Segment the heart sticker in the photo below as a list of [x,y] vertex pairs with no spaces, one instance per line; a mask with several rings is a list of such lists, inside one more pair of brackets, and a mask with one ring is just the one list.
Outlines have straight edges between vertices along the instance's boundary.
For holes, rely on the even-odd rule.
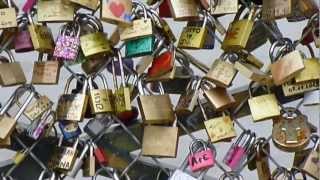
[[113,15],[117,17],[121,17],[125,10],[125,8],[123,4],[122,3],[118,3],[114,1],[112,1],[109,6],[109,8]]

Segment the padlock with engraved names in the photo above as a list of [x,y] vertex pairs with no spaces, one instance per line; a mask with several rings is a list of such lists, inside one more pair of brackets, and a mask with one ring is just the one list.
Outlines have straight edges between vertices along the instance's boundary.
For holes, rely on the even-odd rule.
[[[35,100],[33,101],[29,104],[24,112],[24,115],[31,121],[37,120],[39,118],[46,112],[52,108],[53,104],[53,103],[47,96],[43,95],[41,95],[37,94]],[[17,104],[20,108],[21,106],[21,104],[18,98],[17,103]]]
[[52,58],[48,53],[47,56],[47,60],[44,60],[44,55],[43,53],[39,53],[38,61],[34,62],[33,72],[32,77],[32,84],[43,85],[50,85],[57,84],[59,80],[60,76],[60,72],[61,66],[60,62],[57,61],[52,59],[48,59],[48,58]]
[[0,29],[11,28],[17,27],[17,22],[16,18],[17,14],[16,10],[13,6],[12,8],[12,0],[7,0],[7,3],[8,7],[0,9]]
[[[193,172],[195,172],[210,168],[214,166],[215,164],[215,159],[216,153],[212,149],[208,148],[206,142],[205,142],[202,140],[198,139],[190,144],[189,150],[190,152],[189,153],[188,162],[189,166]],[[203,149],[195,151],[194,152],[194,147],[197,147],[197,144],[202,144],[203,148],[202,146]]]
[[52,0],[48,1],[38,1],[37,4],[37,18],[39,22],[68,22],[73,21],[74,15],[74,13],[76,9],[73,3],[63,0]]
[[144,17],[145,18],[133,20],[132,22],[132,26],[124,27],[119,28],[120,38],[120,40],[125,41],[140,38],[153,35],[153,31],[152,22],[150,18]]
[[292,5],[293,0],[263,0],[262,13],[262,19],[265,20],[273,20],[278,19],[289,16],[292,12],[292,8],[293,4]]
[[69,89],[69,87],[73,79],[75,79],[74,76],[70,76],[67,81],[64,91],[64,94],[61,95],[58,101],[57,112],[57,119],[59,120],[74,121],[82,121],[84,117],[85,111],[87,108],[88,96],[86,95],[88,82],[85,78],[85,80],[81,82],[84,83],[81,93],[71,94],[68,93]]

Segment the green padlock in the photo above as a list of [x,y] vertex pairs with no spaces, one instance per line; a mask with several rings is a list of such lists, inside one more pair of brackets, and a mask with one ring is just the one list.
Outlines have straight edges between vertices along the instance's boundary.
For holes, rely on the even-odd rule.
[[129,58],[143,56],[152,54],[152,53],[154,49],[154,41],[155,39],[153,35],[151,36],[149,36],[137,39],[126,41],[125,46],[126,44],[126,57],[131,57]]

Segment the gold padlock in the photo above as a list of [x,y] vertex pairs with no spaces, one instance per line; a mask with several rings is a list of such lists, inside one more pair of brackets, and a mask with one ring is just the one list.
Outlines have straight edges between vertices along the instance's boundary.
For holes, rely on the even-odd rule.
[[52,0],[48,1],[38,1],[37,4],[37,14],[38,22],[62,22],[73,21],[74,17],[75,8],[73,4],[67,1],[63,0]]
[[262,13],[262,19],[265,20],[270,20],[279,19],[291,15],[292,11],[292,0],[263,0]]
[[198,18],[198,10],[199,8],[197,2],[194,0],[169,0],[171,1],[167,1],[170,8],[172,14],[175,20],[179,20],[183,21]]
[[137,19],[133,21],[131,26],[118,28],[120,36],[120,40],[124,41],[127,40],[131,40],[139,38],[148,36],[153,35],[153,31],[152,22],[150,18],[145,18],[147,19]]
[[54,60],[44,61],[43,62],[42,56],[43,58],[43,53],[40,53],[39,56],[38,61],[34,63],[32,79],[32,84],[46,84],[44,85],[52,84],[57,84],[59,80],[60,74],[61,65],[60,65],[59,61]]
[[206,8],[204,9],[209,9],[211,14],[215,15],[218,14],[232,14],[237,12],[238,11],[238,7],[239,5],[238,0],[228,0],[218,1],[214,1],[210,3],[210,0],[200,0],[201,4]]
[[8,7],[0,9],[0,29],[11,28],[17,27],[17,19],[16,14],[17,16],[16,10],[13,6],[12,8],[12,4],[11,0],[7,0],[7,3]]
[[315,80],[305,81],[300,83],[296,83],[293,78],[292,80],[289,81],[281,85],[282,90],[285,96],[287,96],[287,97],[296,95],[305,93],[306,92],[315,90],[319,89],[319,80]]
[[244,62],[236,61],[234,67],[238,72],[247,78],[253,81],[258,82],[261,84],[263,84],[267,85],[272,84],[272,77],[268,74],[264,72],[252,65]]
[[218,86],[224,87],[226,88],[230,86],[231,86],[232,82],[235,77],[237,73],[237,71],[234,67],[234,64],[227,62],[226,61],[230,54],[224,53],[220,56],[220,58],[215,60],[207,74],[204,77],[209,80],[213,82]]
[[320,157],[319,146],[320,140],[319,136],[315,135],[314,134],[311,138],[314,143],[314,146],[312,150],[304,162],[300,164],[300,168],[305,172],[312,177],[316,179],[319,179],[320,175],[320,166],[319,168]]
[[161,124],[172,123],[175,119],[175,117],[171,100],[168,94],[165,94],[160,82],[158,87],[160,88],[160,95],[145,95],[144,86],[143,81],[145,81],[145,75],[141,75],[139,80],[138,81],[138,86],[140,95],[139,95],[138,99],[138,103],[141,114],[141,116],[145,124]]
[[[24,114],[29,120],[33,121],[39,118],[47,111],[52,107],[53,103],[47,96],[43,95],[37,95],[35,99],[35,101],[31,102],[27,107],[24,112]],[[21,106],[21,105],[18,98],[18,100],[17,103],[20,108]]]
[[[268,93],[268,94],[253,97],[252,92],[252,85],[255,83],[250,83],[249,88],[249,97],[248,102],[252,117],[254,122],[255,122],[271,118],[275,117],[280,115],[280,107],[278,106],[278,102],[276,97],[275,94]],[[267,86],[268,90],[270,89]]]
[[294,81],[298,83],[312,80],[316,80],[320,79],[320,66],[319,59],[315,58],[304,59],[304,66],[305,68],[296,75],[294,79],[296,80]]
[[255,7],[251,7],[249,15],[248,17],[249,18],[240,20],[240,17],[245,8],[243,5],[239,10],[235,17],[234,21],[230,24],[225,37],[222,43],[222,44],[221,48],[225,51],[239,51],[246,48],[246,46],[253,28],[254,22],[253,20],[255,15],[256,9]]

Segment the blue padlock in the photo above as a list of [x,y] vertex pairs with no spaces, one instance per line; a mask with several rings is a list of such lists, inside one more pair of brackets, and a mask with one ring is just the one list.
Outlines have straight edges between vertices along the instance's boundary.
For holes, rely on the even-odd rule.
[[73,139],[78,137],[82,132],[77,122],[64,121],[60,121],[59,123],[59,127],[63,136],[64,140],[68,140]]
[[134,57],[138,57],[147,55],[151,55],[154,49],[155,39],[153,35],[152,36],[148,36],[136,39],[126,41],[125,44],[126,48],[125,51],[126,57],[129,57],[133,58]]

